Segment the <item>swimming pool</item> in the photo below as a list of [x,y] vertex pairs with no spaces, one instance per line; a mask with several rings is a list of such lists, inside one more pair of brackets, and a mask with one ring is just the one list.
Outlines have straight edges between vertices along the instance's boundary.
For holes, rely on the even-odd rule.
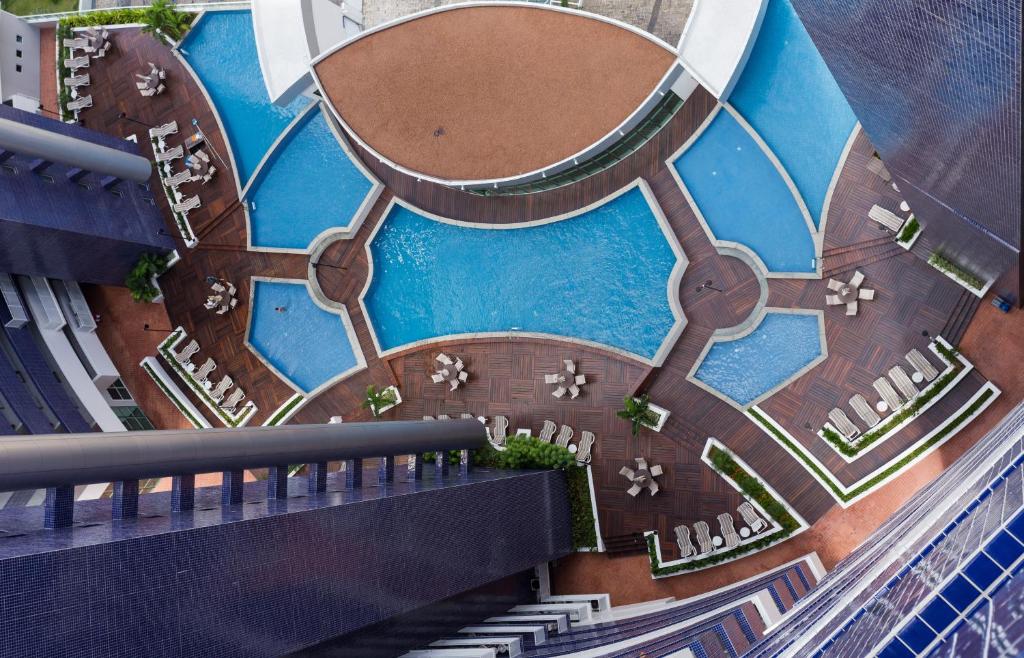
[[820,226],[821,213],[833,174],[856,122],[856,117],[788,0],[770,0],[753,48],[743,71],[728,100],[755,129],[783,164],[803,198],[816,225]]
[[638,184],[569,218],[517,227],[471,225],[430,217],[401,204],[393,204],[368,246],[373,273],[361,299],[379,350],[383,353],[449,335],[526,332],[595,343],[650,360],[660,360],[686,321],[678,304],[678,282],[686,261],[673,234],[654,211],[643,183]]
[[794,313],[790,312],[768,311],[752,332],[738,339],[713,342],[701,360],[695,365],[688,378],[699,382],[740,407],[747,407],[780,388],[804,369],[824,359],[827,352],[825,347],[823,315],[816,311]]
[[724,107],[715,116],[695,140],[672,164],[714,236],[718,240],[736,242],[749,247],[760,259],[770,273],[815,273],[816,252],[809,226],[791,190],[773,164],[750,135]]
[[269,148],[286,127],[311,101],[301,95],[285,108],[274,105],[267,94],[259,63],[252,23],[251,10],[227,10],[223,11],[206,11],[180,44],[179,51],[199,78],[210,97],[223,124],[233,153],[239,184],[243,188]]
[[295,388],[308,394],[340,376],[365,366],[365,361],[348,321],[347,312],[327,311],[313,301],[305,282],[254,279],[249,332],[246,340],[249,347]]
[[346,154],[329,124],[323,108],[319,105],[305,114],[282,140],[257,174],[246,195],[250,206],[250,245],[259,248],[306,250],[317,236],[330,229],[348,230],[363,219],[364,203],[373,203],[368,197],[376,186]]

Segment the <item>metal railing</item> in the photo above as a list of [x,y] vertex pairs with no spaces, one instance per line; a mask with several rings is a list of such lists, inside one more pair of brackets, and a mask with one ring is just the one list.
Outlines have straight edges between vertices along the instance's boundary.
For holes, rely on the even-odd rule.
[[[46,488],[45,517],[47,528],[66,527],[73,523],[74,485],[114,482],[113,518],[133,517],[138,513],[138,480],[173,476],[172,512],[190,511],[194,505],[195,474],[222,471],[221,500],[223,504],[241,503],[244,470],[256,468],[270,468],[267,489],[268,498],[286,498],[289,464],[306,464],[309,472],[308,487],[310,495],[326,492],[327,461],[346,461],[348,466],[347,484],[360,487],[363,458],[381,458],[382,481],[393,481],[395,455],[416,455],[414,477],[422,478],[423,452],[463,451],[465,468],[470,469],[469,451],[483,447],[487,442],[486,428],[474,418],[443,421],[401,421],[267,427],[15,436],[0,436],[0,491]],[[448,459],[436,459],[440,476],[448,476]]]

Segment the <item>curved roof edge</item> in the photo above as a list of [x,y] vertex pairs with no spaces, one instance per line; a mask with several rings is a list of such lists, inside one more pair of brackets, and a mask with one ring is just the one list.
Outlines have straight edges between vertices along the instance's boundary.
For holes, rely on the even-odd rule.
[[744,67],[755,42],[769,0],[734,0],[728,3],[717,0],[695,0],[691,13],[679,41],[678,56],[690,74],[695,78],[720,101],[724,101],[730,94]]

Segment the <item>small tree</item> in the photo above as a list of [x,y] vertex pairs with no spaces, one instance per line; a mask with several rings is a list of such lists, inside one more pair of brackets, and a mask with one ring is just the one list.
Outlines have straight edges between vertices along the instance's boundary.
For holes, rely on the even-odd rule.
[[144,253],[126,278],[125,285],[129,288],[133,300],[137,302],[150,302],[160,293],[152,284],[152,277],[162,275],[167,267],[167,256],[150,253]]
[[379,410],[395,403],[396,399],[393,391],[388,389],[378,390],[376,386],[372,384],[367,387],[366,394],[366,399],[362,402],[362,407],[370,410],[372,414],[375,418],[379,417]]
[[631,430],[634,437],[638,437],[641,425],[654,426],[657,422],[657,417],[654,412],[649,409],[649,395],[645,393],[636,397],[628,396],[624,397],[624,409],[617,412],[617,416],[631,422]]
[[165,0],[154,0],[150,6],[144,10],[143,17],[144,26],[140,30],[160,40],[160,32],[175,40],[179,40],[183,31],[184,16],[174,8],[174,5]]

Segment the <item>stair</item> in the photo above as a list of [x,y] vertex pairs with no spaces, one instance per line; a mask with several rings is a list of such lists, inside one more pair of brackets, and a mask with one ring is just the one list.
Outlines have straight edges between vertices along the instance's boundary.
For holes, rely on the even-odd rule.
[[822,269],[823,277],[835,277],[852,272],[862,267],[903,254],[905,250],[893,241],[889,236],[823,252],[822,261]]
[[978,308],[982,299],[965,289],[961,293],[956,305],[947,320],[940,333],[953,347],[958,345]]
[[631,533],[633,534],[620,535],[603,538],[607,555],[623,555],[645,553],[648,551],[648,545],[646,540],[642,533]]

